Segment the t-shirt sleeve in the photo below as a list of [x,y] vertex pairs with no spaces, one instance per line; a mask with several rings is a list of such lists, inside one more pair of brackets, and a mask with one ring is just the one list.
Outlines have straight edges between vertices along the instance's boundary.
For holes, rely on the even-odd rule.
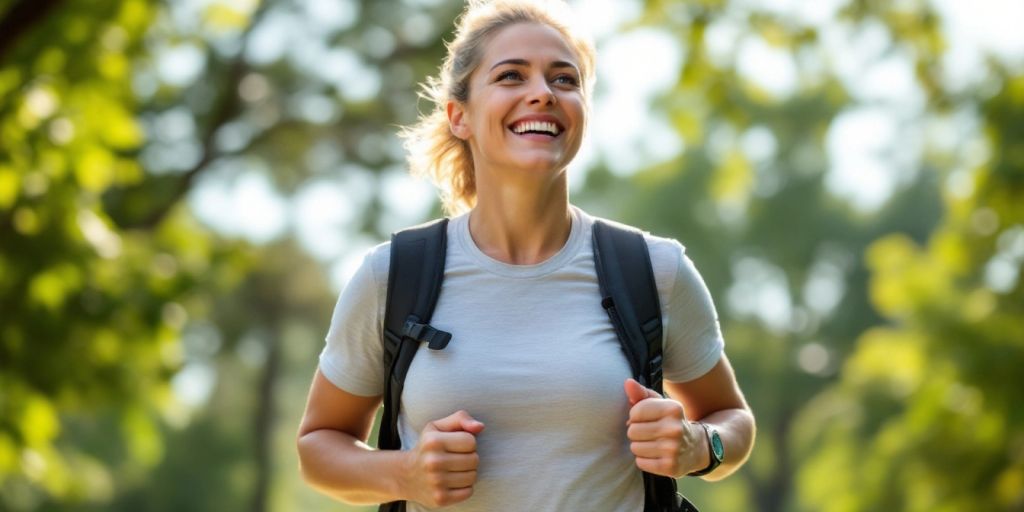
[[702,376],[712,369],[719,360],[724,350],[724,341],[713,301],[706,284],[681,244],[672,240],[669,247],[663,247],[673,256],[667,259],[676,263],[674,279],[667,292],[667,300],[664,306],[664,378],[676,382],[686,382]]
[[334,310],[324,349],[320,354],[319,367],[322,374],[337,387],[358,396],[378,396],[384,393],[384,376],[382,356],[383,294],[387,293],[381,281],[386,282],[386,276],[379,275],[381,265],[386,269],[388,253],[386,246],[382,245],[370,251],[341,293]]

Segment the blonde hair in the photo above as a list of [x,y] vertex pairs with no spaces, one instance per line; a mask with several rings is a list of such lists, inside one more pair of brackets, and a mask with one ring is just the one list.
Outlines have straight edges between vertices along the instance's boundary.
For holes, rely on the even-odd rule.
[[560,32],[579,59],[583,93],[585,101],[590,97],[594,80],[595,51],[592,41],[572,27],[567,6],[560,0],[469,0],[463,12],[457,20],[454,39],[446,45],[447,53],[437,77],[429,77],[423,85],[419,96],[434,103],[431,112],[421,116],[416,123],[401,130],[399,136],[404,140],[410,172],[415,176],[427,177],[439,188],[444,209],[451,216],[472,208],[476,202],[476,188],[472,156],[467,142],[455,136],[451,131],[446,109],[447,103],[452,100],[465,104],[469,99],[469,78],[480,62],[486,45],[498,30],[517,23],[535,23],[549,26]]

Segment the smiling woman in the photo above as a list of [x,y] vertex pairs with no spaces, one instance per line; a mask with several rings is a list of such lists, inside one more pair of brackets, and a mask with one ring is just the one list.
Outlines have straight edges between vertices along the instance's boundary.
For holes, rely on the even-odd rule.
[[[480,66],[468,77],[470,95],[466,101],[448,101],[446,111],[453,135],[464,142],[470,151],[478,202],[483,194],[505,195],[512,190],[519,190],[533,197],[535,188],[522,180],[566,181],[566,168],[579,149],[585,126],[586,101],[582,92],[578,58],[558,31],[550,26],[534,23],[518,23],[494,34],[481,58]],[[508,200],[500,197],[489,197],[481,202],[508,206]],[[522,187],[501,186],[504,181],[524,182]],[[520,202],[527,197],[521,196],[511,201]]]
[[[472,90],[487,93],[482,87],[501,85],[511,89],[550,79],[549,91],[554,98],[571,95],[586,108],[578,114],[584,124],[593,86],[596,56],[593,45],[569,25],[570,14],[562,2],[472,2],[458,22],[455,36],[438,77],[427,80],[422,94],[434,104],[434,109],[418,123],[402,131],[409,154],[410,172],[430,178],[439,186],[447,212],[455,214],[473,207],[476,202],[476,179],[469,140],[450,124],[451,110],[477,102]],[[535,34],[544,36],[545,48],[559,57],[544,55],[529,37]],[[504,34],[506,27],[522,33]],[[579,125],[576,131],[582,136],[585,126]],[[569,160],[580,145],[578,140]],[[535,73],[540,80],[533,80]]]
[[[299,431],[298,446],[303,474],[311,486],[350,503],[383,503],[381,510],[532,510],[677,511],[694,509],[675,494],[675,478],[688,474],[716,481],[742,465],[752,446],[755,424],[728,362],[713,303],[700,276],[678,242],[590,216],[569,202],[566,168],[577,154],[586,128],[594,60],[593,46],[566,22],[570,16],[561,2],[496,0],[471,2],[460,19],[439,76],[424,87],[436,108],[405,132],[411,171],[434,179],[453,218],[402,231],[370,252],[339,298]],[[385,407],[377,451],[366,444],[381,400]]]

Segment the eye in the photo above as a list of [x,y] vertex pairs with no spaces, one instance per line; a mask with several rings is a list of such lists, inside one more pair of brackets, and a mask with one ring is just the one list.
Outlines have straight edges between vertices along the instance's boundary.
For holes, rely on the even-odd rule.
[[497,82],[504,81],[511,79],[517,80],[521,80],[522,76],[520,72],[515,70],[508,70],[500,73],[497,77],[495,81]]
[[572,75],[567,74],[563,74],[555,77],[553,81],[558,84],[574,86],[574,87],[579,85],[578,79]]

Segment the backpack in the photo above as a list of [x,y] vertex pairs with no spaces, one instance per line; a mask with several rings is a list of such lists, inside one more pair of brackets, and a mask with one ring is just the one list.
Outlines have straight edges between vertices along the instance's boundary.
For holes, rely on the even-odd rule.
[[[405,377],[420,344],[424,342],[429,350],[443,350],[451,340],[451,334],[432,327],[429,323],[442,286],[445,264],[448,218],[443,218],[392,234],[391,254],[384,325],[384,366],[386,370],[383,414],[378,435],[378,449],[401,449],[397,423]],[[636,380],[645,386],[662,394],[662,327],[660,303],[646,243],[641,231],[595,218],[592,233],[593,252],[602,298],[601,304],[608,314]],[[643,472],[645,503],[644,512],[697,512],[696,507],[678,493],[675,479]],[[396,501],[380,505],[379,512],[405,512],[406,502]]]

